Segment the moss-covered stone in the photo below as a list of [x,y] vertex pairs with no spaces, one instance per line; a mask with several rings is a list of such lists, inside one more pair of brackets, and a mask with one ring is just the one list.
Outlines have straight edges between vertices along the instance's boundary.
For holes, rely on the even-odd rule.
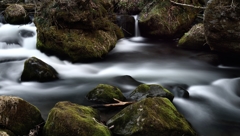
[[[170,0],[155,0],[157,1],[148,2],[151,3],[147,5],[140,14],[139,19],[139,28],[142,36],[146,37],[157,38],[173,38],[181,36],[190,28],[197,15],[199,11],[198,9],[191,8],[189,7],[176,5],[171,3]],[[179,3],[189,4],[191,5],[200,6],[199,2],[195,0],[194,1],[190,0],[178,0]]]
[[4,13],[5,13],[4,15],[7,22],[11,24],[25,24],[29,22],[30,22],[30,18],[28,17],[27,13],[22,5],[17,4],[13,4],[11,5],[6,8]]
[[14,134],[19,135],[25,135],[29,134],[29,131],[34,128],[38,125],[44,122],[44,121],[39,110],[34,106],[20,98],[11,96],[0,96],[0,124],[5,128],[13,132]]
[[56,0],[54,1],[44,1],[40,10],[39,14],[36,15],[34,21],[38,29],[37,28],[38,35],[37,48],[42,51],[48,53],[53,54],[65,59],[69,59],[74,62],[79,61],[88,61],[94,59],[99,59],[101,58],[114,48],[116,43],[118,39],[123,37],[123,33],[117,25],[113,23],[108,15],[108,12],[105,7],[110,3],[105,0],[96,1],[76,0],[72,0],[71,2],[65,1]]
[[115,126],[112,130],[113,133],[122,136],[160,136],[158,135],[165,136],[183,136],[181,135],[189,136],[193,136],[197,135],[196,133],[186,119],[179,113],[171,102],[166,98],[154,97],[156,98],[147,98],[145,99],[135,103],[125,108],[108,121],[107,124],[109,126]]
[[39,59],[35,57],[30,57],[32,58],[27,59],[24,64],[24,68],[21,77],[21,81],[35,81],[44,82],[56,80],[58,79],[58,74],[56,70],[52,67]]
[[183,35],[185,36],[182,36],[178,42],[178,47],[188,49],[202,49],[207,48],[205,44],[206,44],[205,36],[204,31],[204,27],[202,23],[200,23],[195,25],[188,31],[188,32]]
[[63,102],[58,102],[51,110],[48,116],[43,132],[44,132],[43,136],[111,136],[110,132],[107,127],[102,124],[98,122],[100,118],[98,114],[97,110],[93,109],[94,108],[79,105],[69,102],[65,101]]
[[107,103],[111,103],[116,102],[113,98],[123,101],[127,99],[123,96],[123,95],[120,89],[116,87],[106,84],[99,84],[99,85],[87,94],[86,97],[89,100],[98,102]]
[[149,84],[143,84],[139,85],[130,95],[131,100],[132,99],[139,100],[149,97],[165,97],[169,99],[171,101],[173,100],[174,96],[172,93],[165,88],[161,86],[156,84],[152,84],[148,85]]

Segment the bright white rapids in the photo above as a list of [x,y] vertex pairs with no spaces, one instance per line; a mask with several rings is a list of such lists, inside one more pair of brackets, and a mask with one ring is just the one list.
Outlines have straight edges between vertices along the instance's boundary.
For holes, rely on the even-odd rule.
[[[61,60],[54,56],[48,56],[36,49],[36,36],[37,38],[36,28],[33,24],[21,25],[7,25],[0,24],[0,95],[13,95],[21,97],[26,100],[35,105],[42,111],[44,118],[46,118],[49,110],[53,107],[56,102],[66,100],[80,104],[87,105],[91,104],[85,99],[85,95],[99,83],[107,83],[121,88],[126,96],[136,88],[136,81],[126,77],[125,75],[129,75],[139,82],[145,83],[168,84],[183,84],[189,86],[190,99],[174,97],[174,103],[181,113],[191,122],[194,127],[200,134],[205,136],[222,135],[234,136],[240,134],[240,93],[239,88],[240,78],[240,72],[239,68],[232,68],[216,67],[203,62],[198,61],[190,58],[196,54],[196,52],[182,50],[175,47],[176,43],[173,41],[154,41],[140,37],[125,39],[120,39],[114,49],[101,61],[89,63],[77,63],[73,64],[65,60]],[[25,59],[34,56],[49,64],[57,70],[61,79],[58,81],[45,83],[31,82],[18,82],[22,72]]]

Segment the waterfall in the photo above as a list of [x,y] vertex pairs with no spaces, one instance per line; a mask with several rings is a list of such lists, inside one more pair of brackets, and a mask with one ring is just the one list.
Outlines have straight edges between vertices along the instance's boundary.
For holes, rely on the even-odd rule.
[[133,16],[135,20],[135,37],[139,37],[140,35],[138,23],[138,15],[135,15]]

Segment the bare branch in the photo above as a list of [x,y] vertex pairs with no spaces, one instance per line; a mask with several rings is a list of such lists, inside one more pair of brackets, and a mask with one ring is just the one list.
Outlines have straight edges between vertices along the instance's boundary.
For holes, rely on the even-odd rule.
[[126,106],[131,104],[135,102],[124,102],[117,99],[113,98],[114,100],[118,102],[118,103],[104,104],[92,105],[91,107],[99,108],[102,107],[113,107]]
[[189,7],[199,9],[206,9],[206,7],[195,6],[193,5],[180,3],[170,0],[170,2],[177,5]]

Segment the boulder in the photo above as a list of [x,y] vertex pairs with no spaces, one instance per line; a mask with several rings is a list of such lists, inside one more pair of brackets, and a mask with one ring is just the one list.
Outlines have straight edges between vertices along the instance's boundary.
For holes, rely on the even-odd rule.
[[43,135],[46,136],[111,136],[110,132],[107,127],[102,124],[99,122],[100,118],[98,114],[97,110],[94,109],[90,107],[83,106],[69,102],[65,101],[61,102],[58,102],[51,110],[46,121],[46,123],[43,129]]
[[0,120],[1,126],[8,130],[9,130],[15,134],[16,135],[25,135],[29,134],[29,131],[34,128],[38,125],[44,122],[44,121],[39,110],[39,109],[22,99],[18,97],[8,96],[0,96]]
[[42,51],[46,53],[53,54],[61,58],[70,60],[73,62],[85,61],[89,61],[97,59],[100,59],[116,46],[115,45],[118,39],[123,37],[123,33],[117,25],[113,23],[114,17],[112,16],[108,16],[108,14],[112,14],[111,11],[107,11],[106,7],[110,4],[107,0],[89,1],[91,0],[73,0],[69,1],[65,0],[56,0],[54,1],[46,0],[42,2],[40,10],[36,15],[34,21],[36,25],[38,34],[37,41],[37,48]]
[[154,97],[156,98],[147,98],[133,104],[125,108],[110,119],[107,123],[109,127],[113,126],[112,133],[120,136],[160,136],[158,135],[165,136],[196,136],[196,133],[188,122],[177,110],[171,102],[166,98]]
[[211,50],[212,50],[223,53],[234,54],[239,54],[240,52],[240,11],[239,4],[240,6],[240,1],[236,0],[223,0],[225,1],[219,0],[212,0],[210,1],[209,1],[206,9],[204,13],[204,26],[207,44],[210,46]]
[[[192,8],[184,6],[176,5],[170,2],[170,0],[159,0],[157,1],[151,1],[142,11],[139,16],[139,27],[141,35],[141,36],[146,37],[161,39],[162,38],[172,38],[181,37],[184,33],[185,32],[190,29],[192,24],[197,16],[199,9]],[[191,5],[200,6],[200,4],[198,1],[186,0],[180,0],[179,3],[189,4]]]
[[178,45],[177,46],[181,48],[190,49],[199,50],[206,49],[209,47],[206,44],[205,36],[204,31],[204,27],[202,23],[200,23],[195,25],[188,31],[188,32],[183,35],[185,36],[182,36],[178,42]]
[[21,77],[21,81],[37,81],[42,82],[53,81],[59,79],[57,71],[51,66],[47,64],[41,60],[35,57],[30,57],[32,58],[27,59],[24,64],[24,68]]
[[145,5],[146,1],[145,3],[146,0],[120,0],[116,2],[115,0],[112,1],[114,5],[115,5],[114,10],[116,13],[121,14],[134,15],[139,14]]
[[106,103],[116,103],[116,101],[114,101],[114,98],[122,101],[126,100],[126,99],[123,95],[121,91],[121,90],[116,87],[106,84],[99,84],[99,85],[87,94],[86,98],[89,100],[97,102]]
[[11,24],[25,24],[29,22],[30,22],[30,18],[28,17],[27,13],[22,5],[17,4],[13,4],[9,6],[5,9],[4,16],[7,22]]
[[148,97],[164,97],[168,98],[171,102],[173,100],[174,96],[172,93],[165,88],[159,85],[155,84],[149,84],[151,85],[146,84],[142,84],[140,85],[130,94],[130,98],[136,100],[141,100]]

